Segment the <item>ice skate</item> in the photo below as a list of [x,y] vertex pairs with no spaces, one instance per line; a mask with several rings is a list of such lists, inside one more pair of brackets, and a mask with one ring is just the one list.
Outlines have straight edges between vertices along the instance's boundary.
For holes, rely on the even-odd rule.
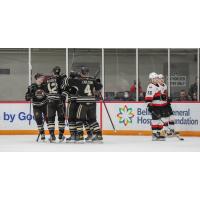
[[172,129],[170,129],[166,131],[167,138],[168,137],[173,137],[175,135],[175,131]]
[[160,134],[158,131],[157,133],[153,133],[152,137],[152,141],[165,141],[165,136]]
[[82,134],[76,134],[75,139],[75,143],[83,144],[84,142],[84,138]]
[[101,134],[97,134],[97,138],[99,141],[103,141],[103,138]]
[[85,141],[89,143],[90,142],[92,142],[92,134],[88,134],[88,135],[85,139]]
[[44,132],[40,134],[41,136],[41,141],[44,142],[45,140],[45,136]]
[[63,132],[62,134],[60,131],[59,136],[58,138],[60,143],[64,141],[65,139],[65,135],[64,137]]
[[49,139],[50,143],[55,143],[56,142],[56,138],[54,132],[50,132],[50,138]]
[[72,134],[70,137],[66,138],[66,143],[74,143],[75,141],[75,134]]
[[96,134],[92,136],[92,142],[97,143],[101,143],[99,144],[103,143],[103,137],[100,135]]

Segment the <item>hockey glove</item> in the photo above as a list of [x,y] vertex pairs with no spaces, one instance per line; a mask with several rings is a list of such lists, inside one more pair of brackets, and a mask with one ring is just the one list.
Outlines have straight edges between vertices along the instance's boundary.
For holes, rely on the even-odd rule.
[[70,87],[69,89],[69,93],[73,95],[76,95],[78,91],[78,88],[73,86],[74,87]]
[[28,92],[25,96],[25,100],[28,101],[30,101],[32,97],[31,96]]
[[148,110],[151,114],[153,110],[152,104],[150,103],[146,106],[148,107]]
[[167,100],[168,103],[171,103],[172,102],[172,98],[170,97],[168,97]]
[[60,75],[61,79],[63,79],[67,77],[66,74],[62,74]]
[[99,91],[100,90],[104,87],[103,86],[100,81],[100,79],[96,79],[95,88],[95,90]]
[[163,101],[167,100],[167,98],[166,94],[162,94],[161,97],[161,98]]

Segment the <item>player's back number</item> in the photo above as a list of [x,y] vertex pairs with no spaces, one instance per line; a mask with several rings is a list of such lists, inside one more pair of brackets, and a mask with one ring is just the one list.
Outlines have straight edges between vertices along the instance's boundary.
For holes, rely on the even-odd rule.
[[58,87],[57,83],[53,82],[49,83],[48,84],[48,89],[50,93],[55,94],[58,92],[58,90],[57,92]]

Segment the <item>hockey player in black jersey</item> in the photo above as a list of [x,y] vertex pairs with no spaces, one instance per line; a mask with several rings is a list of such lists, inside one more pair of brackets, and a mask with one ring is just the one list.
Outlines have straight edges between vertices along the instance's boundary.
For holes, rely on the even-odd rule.
[[47,101],[46,90],[46,86],[43,82],[44,78],[44,75],[40,74],[36,74],[35,77],[35,83],[31,84],[28,88],[27,93],[26,91],[25,97],[26,101],[28,101],[32,100],[33,105],[33,109],[34,117],[36,121],[38,128],[39,133],[41,137],[42,142],[43,141],[45,140],[44,123],[46,119],[47,121]]
[[78,73],[74,71],[71,71],[69,77],[67,77],[63,80],[62,87],[63,93],[62,91],[63,96],[68,96],[68,103],[67,110],[67,114],[66,114],[68,122],[70,134],[70,137],[65,140],[68,142],[75,142],[76,138],[76,130],[77,132],[76,125],[76,117],[78,105],[76,99],[77,101],[77,94],[78,90],[77,85],[78,77]]
[[57,66],[53,68],[53,75],[48,78],[47,81],[47,109],[48,123],[48,127],[50,134],[50,142],[55,142],[56,140],[55,133],[55,119],[56,113],[57,111],[58,118],[59,138],[60,141],[63,141],[65,137],[64,138],[65,122],[65,98],[66,97],[62,96],[62,91],[61,86],[62,82],[65,77],[65,75],[60,75],[61,70],[59,66]]
[[98,82],[93,78],[89,76],[89,68],[85,66],[82,66],[81,69],[80,77],[77,82],[78,91],[77,104],[78,102],[77,119],[76,127],[77,129],[77,140],[83,140],[83,123],[87,121],[91,131],[92,131],[93,135],[90,134],[86,140],[91,141],[89,140],[94,141],[103,140],[102,133],[102,132],[96,119],[96,104],[95,91],[100,91],[102,88],[102,84]]
[[[66,77],[62,85],[63,91],[63,95],[68,96],[67,118],[68,120],[70,135],[70,137],[66,139],[66,142],[75,142],[81,138],[81,136],[83,140],[83,135],[82,135],[79,137],[77,137],[77,130],[76,126],[77,120],[77,111],[79,104],[80,103],[77,103],[78,88],[80,79],[79,80],[80,76],[79,72],[71,71],[69,75],[69,78]],[[84,126],[88,136],[87,136],[86,140],[92,136],[91,132],[90,127],[87,121],[85,121],[84,124]]]

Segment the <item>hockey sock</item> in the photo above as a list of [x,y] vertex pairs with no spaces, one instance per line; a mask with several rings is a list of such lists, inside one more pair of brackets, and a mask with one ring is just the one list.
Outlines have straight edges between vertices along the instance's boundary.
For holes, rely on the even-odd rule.
[[60,131],[58,132],[63,134],[65,129],[65,123],[63,122],[59,122],[58,126],[59,130]]
[[169,128],[173,130],[175,130],[175,120],[173,115],[171,115],[169,119]]
[[93,131],[93,133],[98,135],[102,135],[102,134],[101,130],[97,121],[92,123],[91,122],[90,126]]
[[77,123],[76,121],[77,134],[79,135],[83,135],[83,122],[82,121],[78,121]]
[[41,125],[38,124],[37,127],[38,125],[38,131],[40,132],[44,132],[44,129],[43,124]]
[[92,134],[91,129],[88,123],[89,122],[84,122],[84,126],[86,131],[88,135],[91,135]]
[[48,129],[50,133],[50,135],[54,134],[55,126],[55,122],[53,122],[49,121],[48,124]]
[[163,124],[163,129],[162,130],[167,132],[169,129],[168,125],[169,123],[168,118],[164,117],[166,118],[161,118],[164,123]]
[[74,121],[69,121],[69,130],[71,135],[74,135],[76,132],[76,122]]

